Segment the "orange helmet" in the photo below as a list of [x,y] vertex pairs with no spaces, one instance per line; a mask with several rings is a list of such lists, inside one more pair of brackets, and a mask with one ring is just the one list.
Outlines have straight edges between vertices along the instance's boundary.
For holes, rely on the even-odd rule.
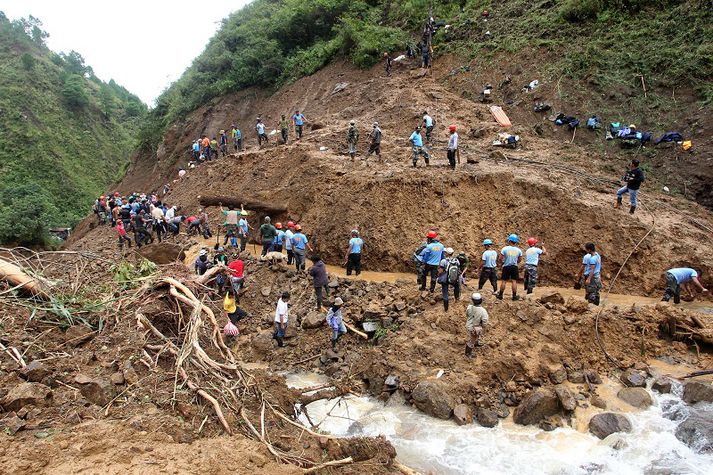
[[455,132],[457,130],[457,126],[454,124],[451,125],[450,124],[448,128],[450,132]]
[[301,231],[302,229],[302,227],[298,224],[294,226],[295,230],[297,231]]
[[537,239],[533,237],[529,237],[527,240],[528,245],[532,246],[538,243]]
[[431,230],[430,232],[429,230],[426,236],[428,238],[434,239],[438,237],[438,235],[436,231]]
[[288,228],[295,227],[295,223],[292,221],[288,221],[287,226]]
[[278,221],[275,225],[276,229],[282,229],[282,224],[279,222]]

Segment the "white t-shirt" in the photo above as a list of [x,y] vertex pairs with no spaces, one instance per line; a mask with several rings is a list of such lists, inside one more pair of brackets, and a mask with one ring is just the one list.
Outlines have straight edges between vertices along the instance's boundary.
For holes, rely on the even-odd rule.
[[281,319],[280,316],[284,314],[284,323],[287,323],[288,319],[288,306],[287,302],[285,302],[281,298],[278,300],[274,322],[280,323]]

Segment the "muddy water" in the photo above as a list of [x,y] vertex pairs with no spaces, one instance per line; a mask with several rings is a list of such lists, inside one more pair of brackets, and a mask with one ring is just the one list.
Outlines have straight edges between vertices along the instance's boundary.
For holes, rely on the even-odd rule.
[[[679,385],[676,390],[679,394],[665,395],[654,394],[656,405],[645,411],[627,413],[634,430],[628,434],[615,434],[602,441],[584,431],[567,428],[546,432],[534,427],[525,427],[514,424],[511,419],[503,420],[496,429],[483,428],[475,424],[459,426],[452,422],[431,418],[410,407],[399,404],[384,404],[370,397],[348,397],[341,400],[317,401],[308,406],[310,417],[321,429],[336,435],[385,435],[395,447],[401,462],[424,473],[455,474],[500,474],[504,473],[541,474],[618,474],[673,473],[709,474],[713,463],[713,455],[698,455],[675,438],[674,431],[679,422],[664,417],[664,412],[686,409],[679,397],[681,389]],[[291,384],[297,386],[311,386],[325,381],[321,378],[299,374],[288,377]],[[618,384],[610,380],[603,385],[605,389],[610,387],[611,391],[601,391],[610,404]],[[579,414],[579,418],[589,420],[590,414]],[[619,440],[620,449],[611,448]],[[306,418],[302,415],[302,423],[307,424]]]
[[[327,270],[330,275],[342,278],[374,282],[385,282],[394,283],[400,280],[412,282],[416,288],[415,273],[399,273],[368,271],[364,271],[358,276],[347,276],[345,268],[327,264]],[[603,291],[602,296],[603,305],[633,306],[654,305],[660,303],[660,298],[656,298],[612,293],[607,296]],[[526,298],[535,299],[548,292],[558,292],[566,299],[571,296],[584,298],[584,291],[567,288],[546,286],[536,288],[534,293]],[[713,314],[713,303],[706,301],[695,301],[693,302],[680,302],[679,307],[704,313]],[[188,248],[184,262],[191,267],[201,248],[206,247],[212,248],[214,242],[210,240],[201,240],[201,244]],[[490,295],[490,291],[482,291],[487,302]],[[477,290],[466,285],[465,293]],[[246,249],[250,255],[254,255],[250,244]],[[471,279],[468,283],[472,285],[476,283]],[[509,289],[505,295],[509,295]],[[666,305],[674,305],[672,302]]]

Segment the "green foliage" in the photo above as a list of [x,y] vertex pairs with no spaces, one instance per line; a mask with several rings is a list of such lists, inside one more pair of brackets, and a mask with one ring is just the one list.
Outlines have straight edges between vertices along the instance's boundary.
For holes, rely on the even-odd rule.
[[568,0],[561,6],[561,14],[564,19],[571,22],[582,22],[596,18],[597,14],[604,8],[604,0]]
[[285,61],[284,68],[282,75],[282,82],[288,82],[293,81],[301,77],[315,73],[330,61],[342,48],[342,38],[335,38],[328,41],[320,41],[307,49],[297,51]]
[[368,20],[361,20],[354,18],[347,18],[344,22],[340,32],[343,43],[350,54],[350,58],[355,65],[364,68],[372,66],[378,62],[383,52],[399,49],[408,43],[408,36],[401,30],[396,28],[380,26]]
[[95,197],[107,191],[105,187],[121,178],[131,152],[134,148],[139,122],[148,109],[138,98],[114,82],[104,83],[96,78],[79,53],[55,54],[43,44],[47,34],[41,31],[41,23],[36,19],[10,21],[0,11],[0,128],[3,132],[0,144],[0,242],[46,243],[46,229],[51,226],[72,226],[86,215]]
[[114,281],[120,284],[124,289],[134,288],[140,285],[141,281],[151,277],[157,270],[156,264],[146,259],[142,259],[137,266],[128,261],[124,260],[111,266],[110,271],[112,273]]

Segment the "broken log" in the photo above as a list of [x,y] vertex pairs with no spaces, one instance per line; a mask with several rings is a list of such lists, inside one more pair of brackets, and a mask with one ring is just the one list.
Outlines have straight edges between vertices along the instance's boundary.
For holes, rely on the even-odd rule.
[[49,300],[49,295],[45,286],[41,281],[30,276],[20,267],[4,260],[0,258],[0,280],[5,280],[13,287],[37,297],[45,300]]
[[222,204],[224,207],[231,206],[238,208],[243,207],[247,210],[271,214],[279,214],[287,212],[287,207],[288,206],[276,203],[269,203],[257,200],[246,199],[238,196],[201,196],[199,199],[199,203],[203,206],[218,206]]

